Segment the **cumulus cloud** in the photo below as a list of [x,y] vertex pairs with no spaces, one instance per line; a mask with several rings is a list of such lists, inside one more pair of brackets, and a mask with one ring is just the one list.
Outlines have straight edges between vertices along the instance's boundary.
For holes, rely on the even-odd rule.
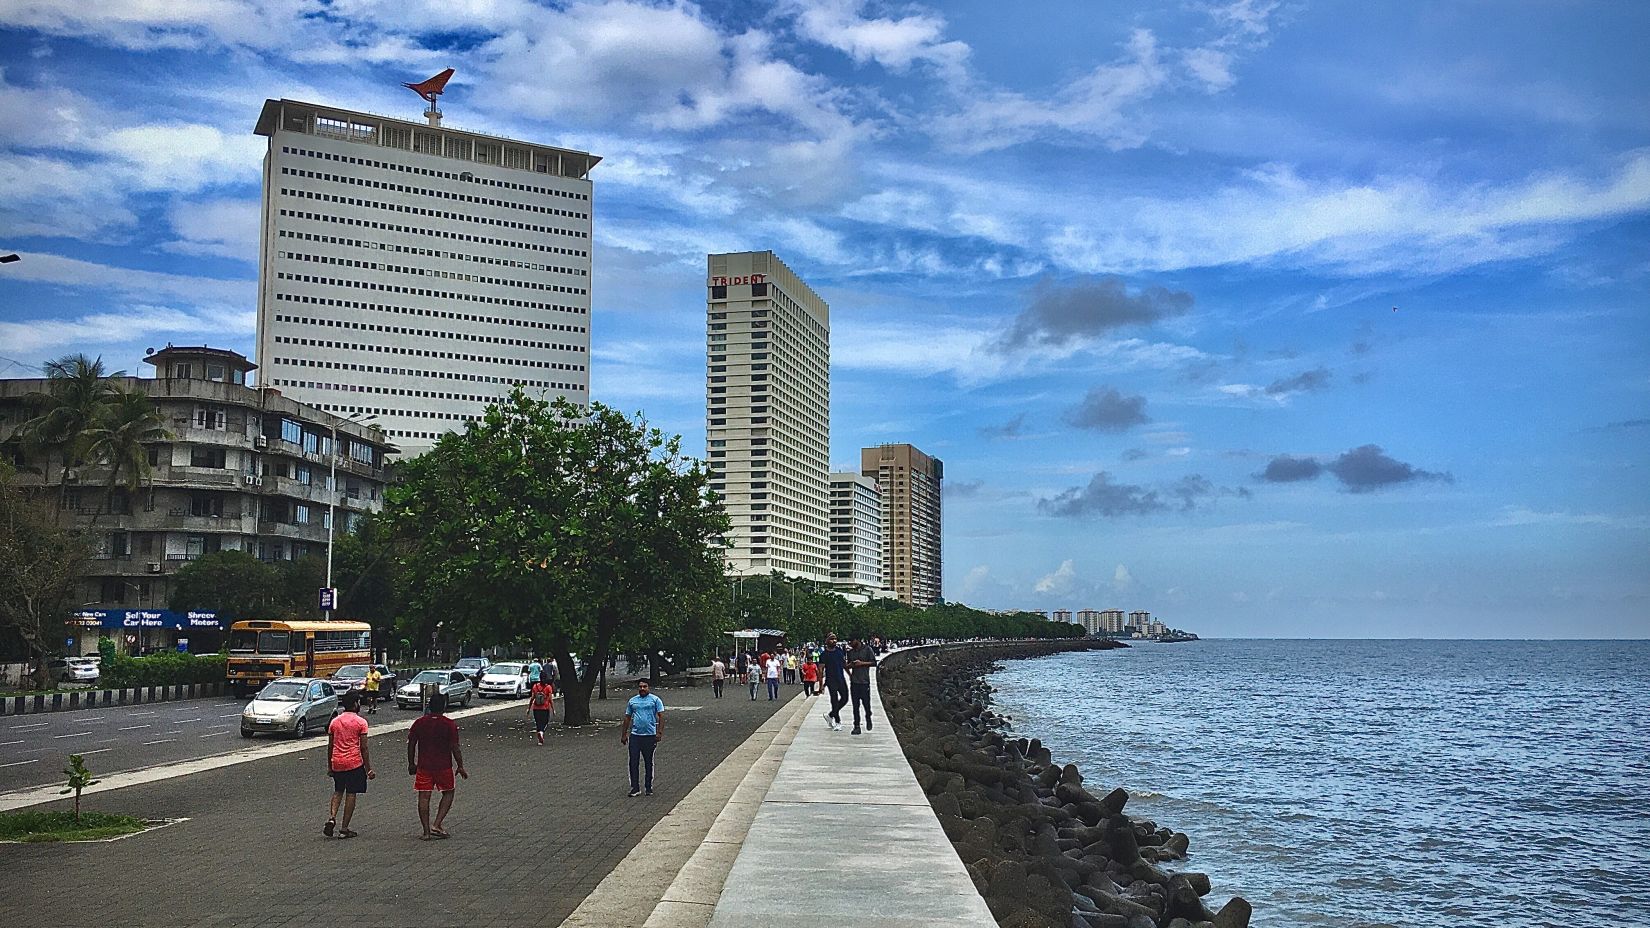
[[964,595],[973,595],[979,591],[989,575],[990,569],[988,565],[980,564],[970,569],[963,578],[960,589]]
[[803,38],[842,52],[858,63],[875,62],[895,72],[903,72],[919,61],[931,62],[952,75],[958,74],[970,51],[965,42],[944,40],[946,22],[942,17],[928,10],[914,10],[907,15],[896,17],[867,17],[863,0],[793,0],[781,8],[795,17],[798,34]]
[[1153,286],[1130,292],[1121,276],[1100,276],[1058,285],[1045,279],[1036,286],[1030,303],[1016,318],[1001,340],[1002,348],[1013,350],[1046,346],[1063,347],[1079,341],[1089,340],[1126,326],[1148,325],[1189,311],[1193,304],[1191,293]]
[[1115,590],[1122,591],[1129,589],[1133,585],[1134,581],[1131,574],[1124,564],[1117,564],[1114,570],[1112,585]]
[[1036,592],[1046,594],[1061,595],[1070,593],[1075,589],[1077,578],[1074,561],[1070,559],[1065,559],[1056,570],[1040,578],[1034,586]]
[[1294,376],[1277,380],[1265,387],[1263,392],[1269,396],[1285,396],[1303,392],[1313,392],[1327,388],[1331,375],[1330,370],[1321,366],[1314,369],[1302,372]]
[[1423,482],[1453,483],[1453,476],[1446,472],[1428,471],[1390,457],[1377,445],[1367,444],[1350,450],[1329,461],[1322,461],[1314,457],[1296,457],[1280,455],[1271,459],[1263,470],[1254,476],[1262,482],[1283,483],[1311,480],[1326,472],[1336,478],[1348,493],[1366,493],[1408,483]]
[[978,433],[981,437],[989,439],[1003,439],[1019,437],[1023,432],[1026,424],[1027,414],[1023,412],[1014,416],[1006,422],[999,424],[982,426],[977,429]]
[[982,480],[967,481],[963,480],[947,480],[942,483],[942,492],[946,497],[963,498],[975,496],[983,489],[984,484]]
[[163,246],[168,250],[184,254],[217,256],[252,262],[257,261],[261,219],[258,200],[211,199],[176,204],[171,210],[170,221],[177,238]]
[[1120,432],[1149,421],[1144,411],[1146,400],[1144,396],[1123,394],[1114,388],[1092,388],[1079,404],[1066,412],[1063,418],[1067,423],[1078,428],[1109,432]]
[[1109,473],[1102,471],[1095,474],[1087,485],[1068,489],[1052,497],[1038,500],[1039,512],[1058,517],[1080,517],[1095,516],[1110,518],[1174,511],[1190,511],[1217,496],[1249,497],[1247,490],[1218,487],[1202,475],[1189,475],[1171,483],[1155,487],[1115,483]]

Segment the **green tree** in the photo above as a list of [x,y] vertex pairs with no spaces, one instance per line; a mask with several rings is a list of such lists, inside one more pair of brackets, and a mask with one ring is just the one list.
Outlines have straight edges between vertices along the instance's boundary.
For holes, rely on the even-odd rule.
[[45,478],[49,484],[51,458],[55,455],[59,462],[59,494],[58,519],[66,506],[71,471],[82,464],[89,451],[92,434],[104,420],[115,389],[111,377],[125,376],[123,371],[109,373],[104,367],[101,357],[93,359],[83,354],[71,354],[47,362],[44,366],[47,382],[46,392],[33,394],[30,399],[36,413],[19,428],[27,448],[42,451],[46,458]]
[[229,550],[206,554],[184,566],[174,577],[169,605],[175,611],[216,611],[225,623],[251,619],[272,618],[278,593],[277,578],[275,570],[246,551]]
[[325,553],[317,553],[288,560],[274,562],[275,585],[272,609],[275,617],[286,619],[316,619],[319,615],[318,591],[327,583]]
[[71,595],[79,573],[91,552],[88,537],[78,530],[62,527],[49,504],[17,485],[11,467],[0,461],[0,627],[9,631],[23,646],[34,664],[35,688],[46,689],[52,684],[46,664],[61,642],[69,610],[75,605]]
[[370,514],[361,519],[356,530],[336,538],[334,556],[335,583],[339,591],[338,614],[342,618],[367,622],[373,626],[375,647],[387,650],[397,637],[393,634],[398,620],[408,610],[403,593],[404,580],[399,564],[399,557],[407,546],[394,537],[388,520],[377,514]]
[[115,388],[106,397],[101,409],[86,434],[86,449],[89,457],[109,465],[106,486],[106,510],[114,511],[114,492],[120,487],[134,494],[145,484],[151,473],[147,445],[171,439],[171,433],[163,427],[163,418],[147,394],[141,391]]
[[[677,636],[688,612],[715,595],[722,582],[722,560],[713,543],[728,527],[700,463],[682,455],[679,440],[598,402],[586,410],[559,399],[552,403],[530,398],[519,387],[461,432],[444,435],[433,450],[402,465],[402,483],[387,493],[386,514],[396,538],[409,546],[399,559],[415,614],[440,623],[450,637],[486,644],[530,640],[558,662],[569,726],[589,723],[589,696],[606,658],[617,643],[648,644]],[[574,654],[584,658],[584,673],[576,672]]]

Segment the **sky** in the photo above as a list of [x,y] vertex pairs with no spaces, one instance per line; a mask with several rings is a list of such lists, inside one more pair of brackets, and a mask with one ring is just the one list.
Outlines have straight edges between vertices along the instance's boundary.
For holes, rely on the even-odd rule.
[[945,460],[944,596],[984,608],[1138,609],[1208,637],[1646,637],[1650,631],[1650,35],[1650,3],[1496,0],[1382,4],[1272,0],[885,3],[874,0],[540,3],[518,0],[6,0],[0,23],[0,248],[25,257],[0,269],[0,376],[30,376],[43,360],[81,350],[136,372],[146,347],[203,342],[251,353],[254,343],[262,101],[283,97],[418,119],[422,103],[399,84],[457,68],[442,102],[447,125],[596,152],[591,394],[703,446],[705,253],[771,248],[831,304],[832,462],[852,470],[861,446],[907,441]]

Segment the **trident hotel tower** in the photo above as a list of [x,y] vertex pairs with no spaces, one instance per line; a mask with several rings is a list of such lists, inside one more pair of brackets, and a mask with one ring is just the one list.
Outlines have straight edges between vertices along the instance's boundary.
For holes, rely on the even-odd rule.
[[442,433],[457,430],[518,383],[532,395],[588,402],[592,193],[589,172],[600,159],[587,153],[444,128],[432,102],[428,125],[289,100],[268,100],[254,130],[269,140],[264,165],[257,347],[264,385],[335,414],[370,420],[409,454],[428,450]]
[[726,539],[727,570],[737,575],[759,575],[774,571],[823,582],[830,580],[829,519],[829,312],[827,304],[770,251],[708,255],[707,352],[707,439],[712,489],[722,497],[732,525]]

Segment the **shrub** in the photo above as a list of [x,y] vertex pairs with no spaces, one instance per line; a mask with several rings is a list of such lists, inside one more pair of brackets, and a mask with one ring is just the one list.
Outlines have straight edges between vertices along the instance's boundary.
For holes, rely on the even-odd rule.
[[201,655],[173,652],[165,652],[138,658],[121,655],[103,663],[101,674],[104,685],[113,688],[223,682],[226,678],[226,657],[222,654]]

